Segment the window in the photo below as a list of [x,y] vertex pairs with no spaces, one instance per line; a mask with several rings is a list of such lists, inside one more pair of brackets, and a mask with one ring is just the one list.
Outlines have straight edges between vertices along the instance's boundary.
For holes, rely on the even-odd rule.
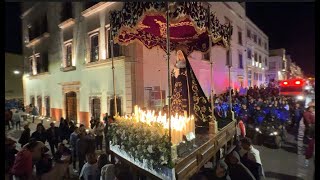
[[259,81],[262,81],[262,74],[260,72],[259,77]]
[[35,103],[35,97],[34,96],[30,96],[30,105],[31,103],[34,107]]
[[248,79],[251,79],[252,77],[252,71],[250,70],[248,70]]
[[253,38],[254,42],[257,43],[257,35],[255,34],[254,33]]
[[262,59],[260,54],[259,57],[259,63],[262,63]]
[[232,57],[231,50],[230,49],[226,51],[226,66],[230,66],[231,68],[232,64]]
[[266,41],[264,44],[266,50],[268,50],[268,45]]
[[251,32],[248,28],[247,30],[247,37],[250,38],[251,38]]
[[101,103],[100,98],[96,97],[92,98],[91,98],[90,104],[91,102],[91,116],[95,119],[99,119],[100,121],[101,109]]
[[286,68],[286,66],[285,61],[282,61],[282,69],[285,70]]
[[258,61],[258,57],[256,56],[258,56],[256,52],[254,54],[254,61]]
[[72,43],[68,43],[66,44],[65,45],[65,61],[66,67],[71,67],[72,65]]
[[47,22],[47,17],[45,14],[44,16],[40,18],[35,20],[36,21],[31,22],[30,26],[28,27],[29,41],[30,41],[40,36],[46,32],[48,32],[47,25],[48,27]]
[[[49,53],[45,52],[41,54],[39,53],[36,54],[30,58],[30,63],[31,61],[30,65],[31,67],[30,66],[30,71],[33,73],[30,73],[34,75],[46,72],[48,72],[48,54]],[[34,58],[35,58],[35,61],[31,60]],[[32,63],[35,63],[35,70],[34,68],[34,64]]]
[[265,65],[267,68],[268,65],[267,56],[265,59]]
[[243,69],[243,58],[241,53],[239,53],[239,68],[242,69]]
[[90,62],[94,62],[99,61],[99,34],[97,33],[90,36]]
[[262,39],[258,38],[258,43],[261,47],[262,43],[261,45],[261,40]]
[[33,74],[33,56],[30,56],[29,61],[29,74]]
[[258,74],[256,73],[254,73],[254,80],[258,80]]
[[269,65],[269,70],[275,70],[276,68],[276,62],[270,62]]
[[248,48],[247,51],[247,58],[250,59],[252,58],[252,53],[251,49]]
[[238,42],[241,46],[242,44],[242,33],[241,29],[239,29],[238,34]]
[[[108,38],[106,45],[107,43],[107,58],[111,58],[111,36],[110,29],[108,26],[107,30]],[[118,57],[123,55],[122,52],[122,46],[121,46],[118,44],[113,44],[113,53],[114,57]]]
[[72,2],[64,2],[62,6],[61,17],[60,22],[63,22],[71,18],[72,18]]

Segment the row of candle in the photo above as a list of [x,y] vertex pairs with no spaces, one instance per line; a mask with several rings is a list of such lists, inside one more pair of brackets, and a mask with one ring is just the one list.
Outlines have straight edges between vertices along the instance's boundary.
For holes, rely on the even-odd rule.
[[[188,117],[186,111],[183,116],[181,115],[176,114],[171,116],[171,142],[174,144],[178,144],[183,141],[183,136],[187,136],[190,133],[195,133],[195,120],[193,116],[189,117]],[[134,113],[130,116],[125,116],[125,119],[129,119],[133,120],[137,122],[142,122],[147,124],[151,126],[151,125],[154,121],[163,125],[164,129],[169,129],[169,119],[166,114],[162,115],[161,111],[157,116],[154,111],[149,110],[145,111],[141,110],[138,106],[134,106]]]

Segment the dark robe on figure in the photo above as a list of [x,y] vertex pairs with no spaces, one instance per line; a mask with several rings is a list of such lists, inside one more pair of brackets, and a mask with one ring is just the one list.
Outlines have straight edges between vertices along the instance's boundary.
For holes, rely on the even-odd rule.
[[176,78],[173,70],[171,76],[171,90],[172,88],[171,111],[172,115],[175,115],[177,113],[183,115],[184,111],[188,112],[188,116],[193,115],[195,118],[197,126],[207,126],[208,128],[208,123],[211,119],[211,105],[208,100],[203,91],[197,79],[187,58],[185,54],[184,56],[186,61],[186,68],[179,68],[179,74]]

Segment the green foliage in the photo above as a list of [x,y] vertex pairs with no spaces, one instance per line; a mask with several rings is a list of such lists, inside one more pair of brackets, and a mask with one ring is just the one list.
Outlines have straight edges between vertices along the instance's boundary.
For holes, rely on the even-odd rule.
[[173,168],[173,163],[170,158],[171,154],[171,143],[169,139],[168,133],[169,133],[167,129],[164,129],[162,125],[158,123],[152,123],[151,125],[141,122],[130,121],[120,117],[117,117],[115,122],[109,125],[108,135],[112,145],[119,145],[121,149],[128,153],[131,156],[142,163],[144,159],[147,160],[148,166],[150,168],[160,168],[163,166]]

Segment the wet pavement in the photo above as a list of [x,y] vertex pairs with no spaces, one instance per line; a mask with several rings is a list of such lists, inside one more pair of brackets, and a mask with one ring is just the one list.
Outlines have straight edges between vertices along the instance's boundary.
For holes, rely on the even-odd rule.
[[[304,152],[298,152],[302,155],[297,154],[298,147],[297,146],[297,142],[289,130],[289,132],[286,141],[280,149],[276,149],[269,145],[265,145],[261,146],[255,145],[256,148],[260,151],[260,155],[263,166],[265,172],[266,180],[314,180],[314,158],[310,159],[308,167],[305,164],[305,159]],[[301,145],[303,146],[299,148],[299,151],[304,151],[305,145]]]

